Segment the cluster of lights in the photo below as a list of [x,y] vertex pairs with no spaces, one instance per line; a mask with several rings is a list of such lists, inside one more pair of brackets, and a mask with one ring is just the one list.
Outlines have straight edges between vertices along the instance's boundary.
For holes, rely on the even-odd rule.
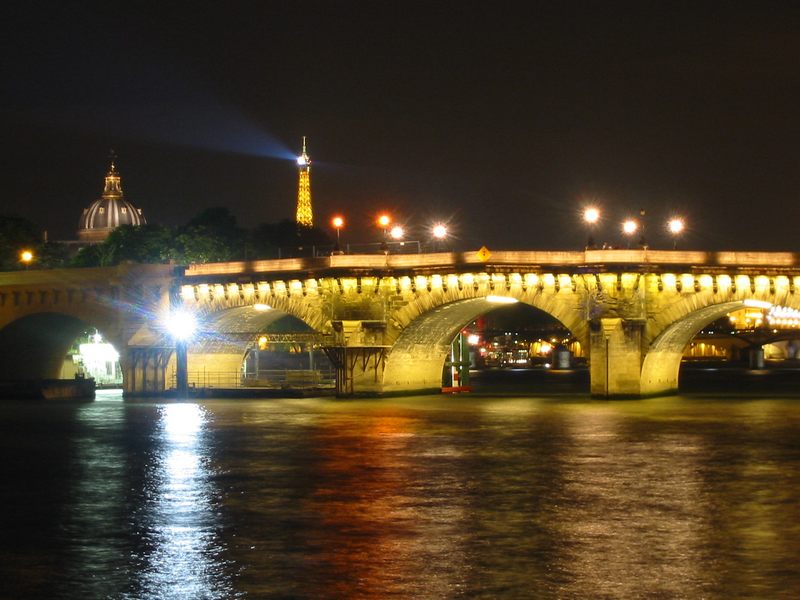
[[[386,213],[382,213],[377,218],[375,222],[384,231],[384,236],[388,236],[394,240],[399,241],[404,239],[406,235],[406,230],[402,225],[396,224],[390,228],[393,222],[392,217]],[[433,238],[437,240],[442,240],[448,237],[448,230],[445,224],[436,222],[431,226],[430,231]],[[339,238],[341,229],[345,227],[345,219],[340,215],[336,215],[331,220],[331,224],[337,233],[337,245]]]
[[[601,220],[601,210],[595,206],[589,206],[584,209],[583,215],[583,219],[587,226],[593,229]],[[675,216],[669,219],[666,224],[667,231],[676,239],[684,232],[686,226],[683,218]],[[629,237],[637,233],[641,228],[639,221],[633,218],[626,218],[621,225],[622,233]]]
[[796,328],[800,327],[800,311],[789,307],[779,306],[773,306],[769,311],[766,318],[770,326],[786,328]]

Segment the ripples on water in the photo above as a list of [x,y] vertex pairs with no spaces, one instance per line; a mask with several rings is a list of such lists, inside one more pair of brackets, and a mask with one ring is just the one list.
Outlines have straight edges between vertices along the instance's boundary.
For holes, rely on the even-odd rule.
[[800,598],[800,401],[792,399],[719,400],[678,398],[628,402],[502,397],[419,397],[401,400],[337,401],[326,399],[157,403],[124,401],[108,394],[89,404],[0,404],[2,532],[0,564],[4,587],[0,595],[11,598],[510,598]]

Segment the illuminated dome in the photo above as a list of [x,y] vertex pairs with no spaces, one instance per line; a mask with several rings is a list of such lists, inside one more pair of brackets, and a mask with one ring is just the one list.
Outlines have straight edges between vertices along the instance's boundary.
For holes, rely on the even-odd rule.
[[121,186],[121,181],[112,156],[109,170],[105,178],[105,186],[102,196],[96,200],[88,207],[84,209],[79,223],[78,236],[81,241],[90,242],[100,242],[106,239],[113,229],[122,225],[142,225],[146,223],[141,211],[125,199]]

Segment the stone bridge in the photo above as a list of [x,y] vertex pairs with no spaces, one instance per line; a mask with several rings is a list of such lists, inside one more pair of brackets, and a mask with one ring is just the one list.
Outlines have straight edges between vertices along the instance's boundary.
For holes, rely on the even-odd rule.
[[285,314],[297,319],[298,331],[312,332],[337,366],[339,394],[411,393],[439,389],[452,340],[467,323],[497,307],[496,300],[509,297],[543,311],[561,322],[588,351],[592,395],[612,397],[637,397],[668,394],[676,391],[681,357],[694,335],[709,323],[744,306],[781,305],[800,309],[800,255],[792,253],[664,251],[642,250],[590,250],[577,252],[511,251],[391,255],[354,255],[194,265],[187,267],[124,265],[116,268],[0,273],[0,342],[7,356],[0,377],[50,376],[69,343],[85,325],[96,326],[121,352],[127,394],[158,393],[171,385],[166,374],[174,365],[174,347],[163,331],[163,316],[179,307],[197,313],[203,329],[188,349],[188,370],[238,371],[256,336]]

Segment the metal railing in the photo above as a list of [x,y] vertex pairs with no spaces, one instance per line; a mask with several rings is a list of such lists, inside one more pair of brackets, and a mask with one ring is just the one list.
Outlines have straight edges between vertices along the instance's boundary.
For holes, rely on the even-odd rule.
[[[307,388],[335,388],[335,370],[331,368],[319,370],[260,370],[256,373],[245,375],[240,371],[188,371],[188,388],[209,389],[271,388],[277,389],[284,388],[294,389]],[[174,369],[170,373],[169,380],[172,388],[177,388],[177,376]]]

